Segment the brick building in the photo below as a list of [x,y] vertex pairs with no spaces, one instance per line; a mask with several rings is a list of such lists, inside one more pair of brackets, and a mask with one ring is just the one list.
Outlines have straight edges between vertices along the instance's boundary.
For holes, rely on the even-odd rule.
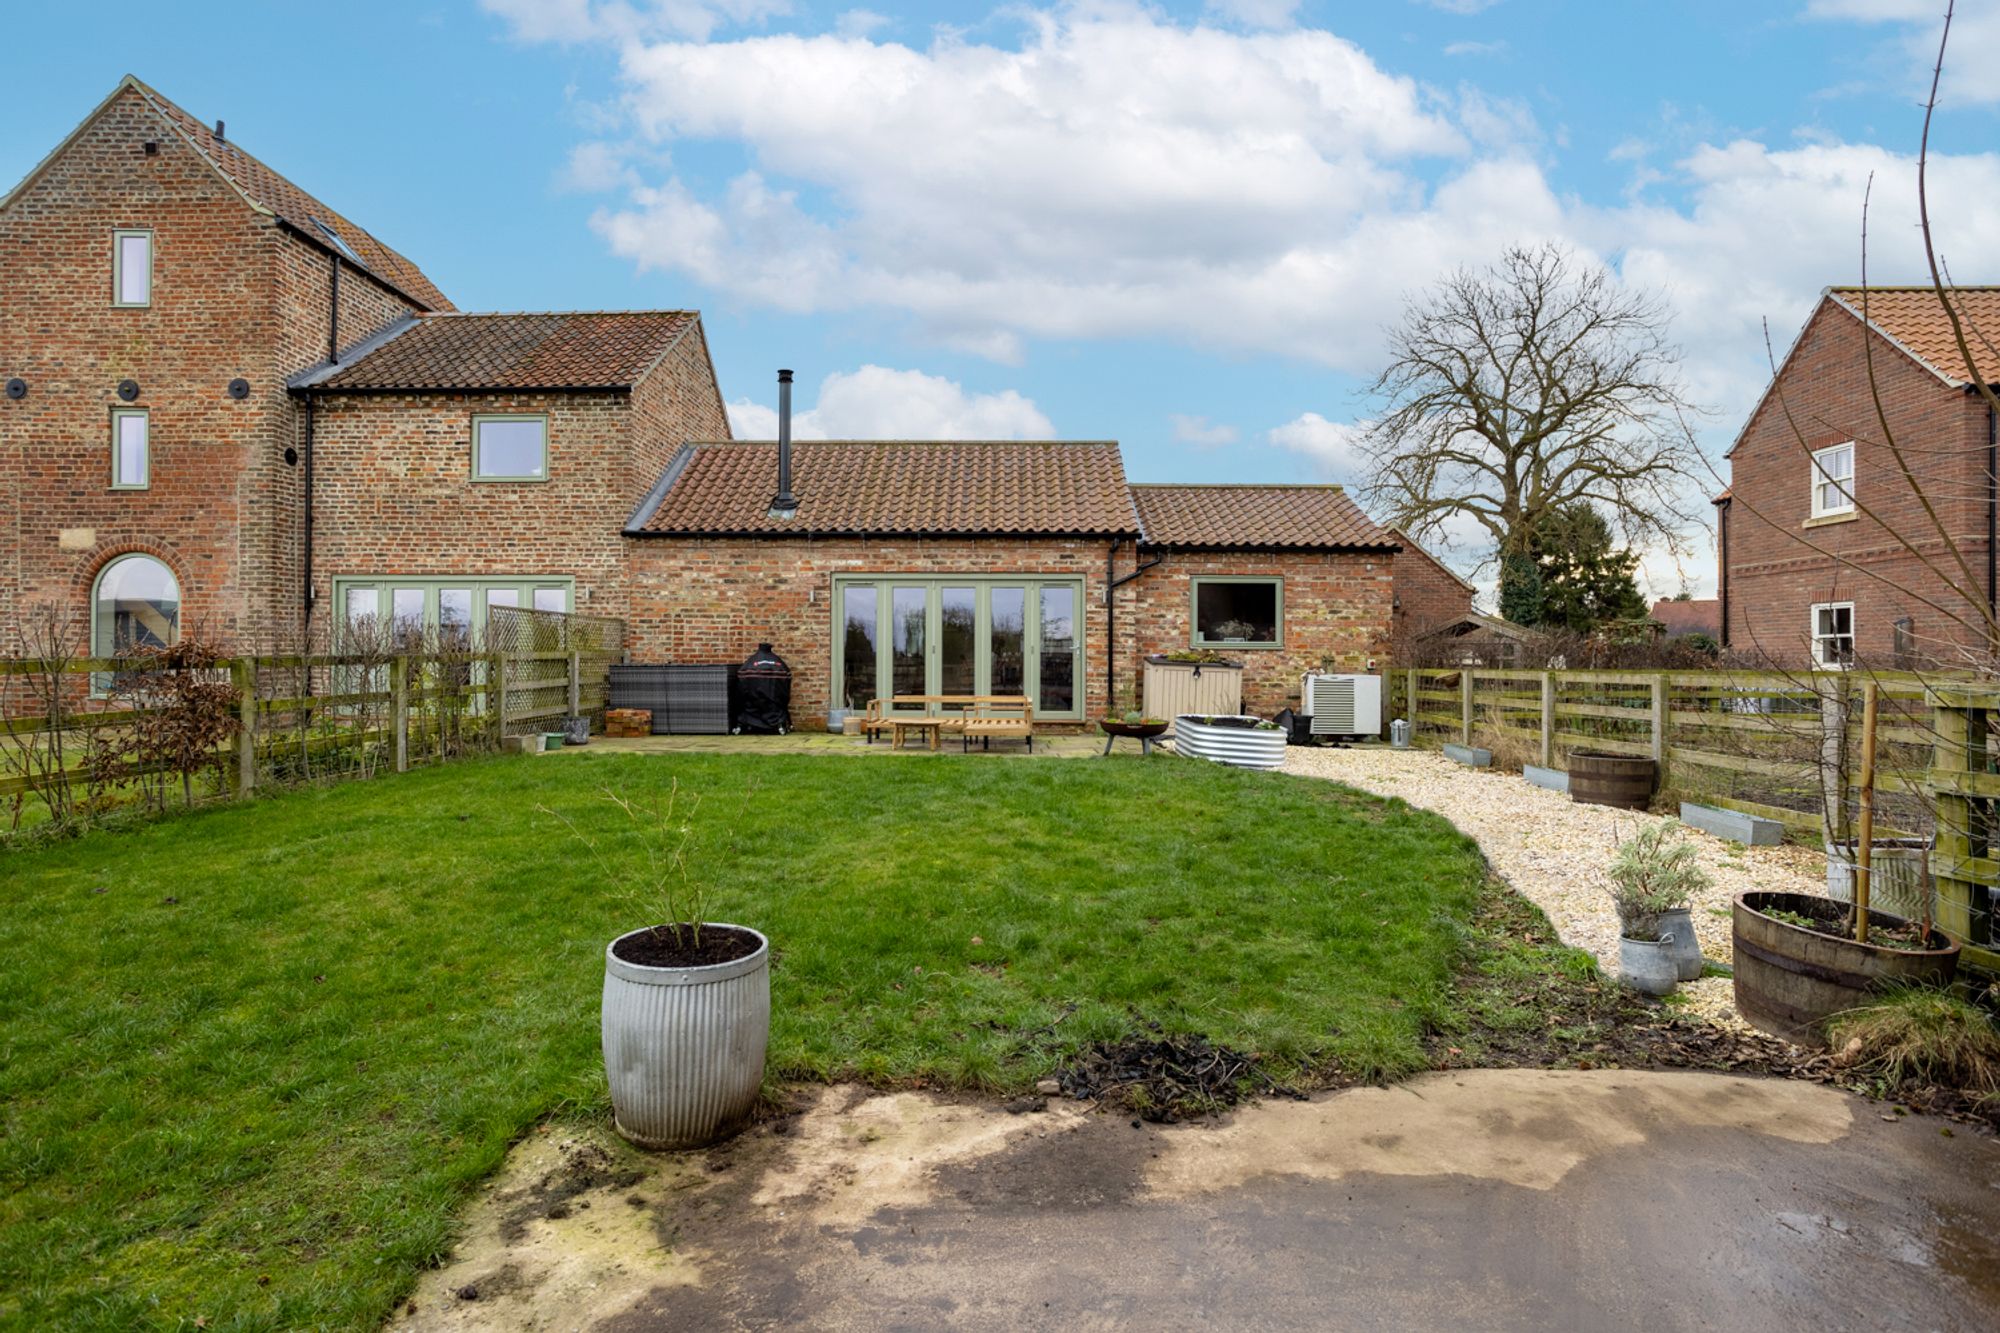
[[621,616],[635,661],[735,661],[766,639],[793,663],[798,720],[813,726],[884,692],[1029,692],[1047,719],[1086,721],[1137,678],[1146,654],[1203,646],[1245,659],[1245,706],[1268,714],[1295,700],[1306,669],[1372,670],[1400,625],[1469,610],[1471,590],[1397,534],[1375,527],[1337,486],[1129,486],[1115,443],[801,443],[786,486],[776,444],[733,442],[698,315],[690,311],[461,313],[413,263],[136,79],[126,78],[0,207],[0,653],[18,651],[29,608],[56,606],[104,657],[170,639],[197,622],[248,648],[334,640],[364,624],[478,635],[494,605]]
[[[1729,452],[1731,483],[1717,500],[1722,638],[1731,650],[1788,664],[1844,665],[1858,660],[1884,667],[1960,662],[1980,650],[1986,610],[1995,604],[1994,418],[1968,374],[1943,307],[1930,288],[1829,288],[1821,299]],[[1979,378],[2000,380],[1990,332],[2000,328],[2000,287],[1959,289],[1953,299],[1966,320]],[[1914,487],[1885,441],[1883,421],[1904,455]]]

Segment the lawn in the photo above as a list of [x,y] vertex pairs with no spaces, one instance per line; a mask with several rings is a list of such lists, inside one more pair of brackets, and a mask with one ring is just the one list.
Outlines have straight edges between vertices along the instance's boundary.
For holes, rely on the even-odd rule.
[[674,780],[699,795],[694,865],[712,884],[709,916],[757,925],[774,939],[771,1080],[855,1077],[987,1090],[1023,1087],[1083,1046],[1151,1022],[1264,1054],[1276,1074],[1394,1076],[1422,1065],[1424,1031],[1442,1021],[1483,870],[1475,848],[1437,818],[1324,783],[1179,761],[600,755],[485,760],[222,808],[0,856],[0,1322],[32,1327],[336,1327],[372,1325],[450,1244],[455,1206],[538,1119],[608,1114],[595,1025],[605,942],[654,916],[538,806],[560,810],[636,868],[602,787],[642,795]]

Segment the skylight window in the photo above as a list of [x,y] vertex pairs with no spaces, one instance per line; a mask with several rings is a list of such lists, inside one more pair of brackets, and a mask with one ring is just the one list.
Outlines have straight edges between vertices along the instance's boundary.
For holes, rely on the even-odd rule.
[[337,231],[315,216],[310,219],[314,227],[349,260],[365,267],[365,263]]

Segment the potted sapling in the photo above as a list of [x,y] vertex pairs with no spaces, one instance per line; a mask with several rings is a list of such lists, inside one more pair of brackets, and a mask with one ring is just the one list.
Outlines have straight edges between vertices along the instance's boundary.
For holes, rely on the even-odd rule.
[[1645,994],[1664,995],[1672,991],[1678,981],[1699,978],[1705,963],[1691,923],[1692,896],[1710,884],[1710,877],[1697,865],[1695,849],[1677,820],[1669,819],[1648,825],[1620,844],[1610,869],[1610,891],[1620,919],[1620,971],[1626,985]]
[[638,802],[607,790],[603,796],[621,815],[620,839],[629,855],[617,859],[569,818],[544,806],[590,849],[612,882],[628,884],[648,915],[662,920],[619,935],[606,948],[601,1018],[602,1047],[617,1131],[629,1141],[647,1149],[691,1149],[728,1136],[750,1118],[761,1088],[769,1030],[769,940],[753,928],[706,920],[707,887],[688,865],[698,798],[680,790],[676,781],[664,796]]

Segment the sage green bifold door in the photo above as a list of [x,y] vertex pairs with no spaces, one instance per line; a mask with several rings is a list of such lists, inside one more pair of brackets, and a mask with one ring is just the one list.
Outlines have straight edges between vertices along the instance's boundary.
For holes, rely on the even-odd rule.
[[1032,576],[939,578],[842,576],[834,580],[832,661],[836,707],[860,711],[872,700],[897,695],[1025,695],[1035,702],[1036,716],[1062,719],[1080,717],[1082,580]]

